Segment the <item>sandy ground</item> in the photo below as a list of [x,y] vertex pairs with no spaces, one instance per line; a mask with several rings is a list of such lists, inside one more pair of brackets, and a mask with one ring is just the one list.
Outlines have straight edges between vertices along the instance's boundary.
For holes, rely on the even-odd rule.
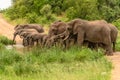
[[[110,60],[113,64],[114,67],[111,74],[111,80],[120,80],[120,52],[115,52],[113,56],[107,56],[108,60]],[[0,15],[0,35],[3,35],[7,37],[12,40],[13,39],[14,27],[14,26],[10,24],[5,20],[3,18],[1,14]],[[22,41],[18,36],[16,39],[17,44],[20,44]]]
[[[12,40],[13,39],[14,27],[14,26],[10,24],[5,20],[3,18],[1,14],[0,15],[0,35],[3,35],[7,37]],[[20,36],[17,36],[16,41],[17,44],[19,44],[23,41],[18,37]]]
[[111,80],[120,80],[120,52],[115,52],[113,56],[107,56],[108,60],[110,60],[112,63],[113,64],[113,68],[111,76]]

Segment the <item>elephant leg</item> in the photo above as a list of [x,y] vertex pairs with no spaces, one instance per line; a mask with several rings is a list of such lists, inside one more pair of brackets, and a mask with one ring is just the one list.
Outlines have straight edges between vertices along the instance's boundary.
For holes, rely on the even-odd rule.
[[24,37],[23,40],[23,46],[28,46],[27,41]]
[[113,42],[113,52],[115,52],[115,42]]
[[15,39],[17,35],[15,33],[13,37],[13,42],[15,42]]
[[106,53],[104,54],[109,55],[113,55],[113,50],[112,49],[111,42],[110,44],[106,44],[105,46],[106,50]]
[[30,45],[30,38],[27,38],[27,41],[29,47]]
[[43,38],[41,43],[42,47],[44,47],[46,43],[46,40],[44,39]]
[[29,38],[29,46],[33,46],[34,44],[34,42],[32,38]]
[[84,41],[84,32],[80,32],[82,33],[78,33],[77,38],[77,40],[78,46],[82,46]]
[[25,42],[24,37],[22,41],[23,46],[25,46]]
[[66,41],[65,39],[64,45],[65,43],[65,49],[68,49],[69,47],[69,37]]

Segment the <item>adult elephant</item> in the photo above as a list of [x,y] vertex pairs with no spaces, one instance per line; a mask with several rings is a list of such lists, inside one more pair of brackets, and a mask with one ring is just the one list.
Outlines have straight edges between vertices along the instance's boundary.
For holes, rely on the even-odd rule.
[[34,29],[38,31],[40,33],[44,32],[44,30],[42,26],[38,24],[22,24],[20,25],[16,25],[14,29],[14,30],[27,29]]
[[[102,22],[103,22],[108,25],[108,26],[105,27],[108,27],[109,26],[110,30],[111,41],[113,46],[113,50],[115,53],[115,46],[118,33],[118,28],[117,30],[116,26],[112,25],[114,24],[108,23],[106,21],[102,20],[99,21]],[[88,47],[91,48],[96,48],[97,49],[99,47],[105,48],[104,45],[105,44],[99,43],[94,43],[92,42],[84,41],[85,45],[86,43]]]
[[100,21],[98,20],[94,21],[90,21],[79,19],[75,19],[69,22],[68,23],[69,26],[68,26],[67,30],[71,33],[73,33],[73,35],[77,35],[77,42],[79,46],[82,46],[84,41],[87,41],[95,43],[101,43],[105,45],[106,53],[108,55],[114,55],[112,54],[113,50],[112,52],[111,39],[111,35],[110,37],[111,32],[110,28],[106,26],[109,26],[104,22],[100,20]]
[[65,22],[59,21],[58,21],[54,22],[54,23],[50,25],[50,30],[49,28],[48,35],[50,35],[51,36],[60,34],[67,30],[67,24]]
[[[66,40],[68,40],[68,37],[69,37],[69,31],[67,31],[68,24],[59,20],[59,21],[56,21],[54,23],[50,25],[50,28],[48,33],[49,37],[51,37],[51,39],[53,39],[52,41],[55,42],[53,41],[54,39],[57,39],[57,40],[55,40],[58,44],[60,40],[60,42],[63,42],[63,45],[66,47],[66,43],[65,42]],[[56,37],[55,37],[56,36]],[[54,37],[54,38],[53,37]],[[61,41],[62,40],[62,41]]]

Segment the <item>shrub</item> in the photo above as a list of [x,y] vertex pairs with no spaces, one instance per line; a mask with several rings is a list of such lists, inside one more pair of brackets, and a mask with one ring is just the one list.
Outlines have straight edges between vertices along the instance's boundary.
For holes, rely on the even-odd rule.
[[15,74],[19,76],[22,75],[34,74],[35,73],[40,72],[40,70],[39,65],[35,64],[31,64],[24,61],[16,63],[15,63],[13,67]]
[[112,22],[120,31],[120,19],[118,19]]
[[74,7],[71,7],[67,9],[66,12],[66,16],[71,20],[75,18],[76,16],[75,17],[76,11]]
[[13,44],[13,41],[8,39],[8,38],[4,36],[0,36],[0,43],[5,44],[3,45]]
[[51,5],[47,4],[45,5],[44,5],[42,9],[41,8],[40,12],[42,15],[47,15],[47,14],[52,12],[51,9]]
[[30,23],[37,23],[37,21],[36,21],[38,17],[38,15],[34,12],[26,14],[26,18],[29,24]]
[[0,63],[3,65],[10,65],[15,63],[13,62],[18,62],[23,59],[22,58],[20,55],[21,54],[18,54],[15,50],[11,50],[3,49],[0,51]]
[[[32,59],[32,62],[37,61],[40,63],[44,63],[55,62],[61,62],[59,63],[63,62],[61,63],[66,62],[80,61],[82,62],[88,60],[96,60],[103,56],[103,54],[101,50],[98,50],[98,52],[96,51],[92,51],[91,49],[87,48],[80,48],[75,46],[73,47],[68,50],[63,51],[60,47],[53,47],[49,49],[43,48],[41,49],[35,48],[30,52],[31,54],[28,58],[27,60],[30,60],[30,63]],[[36,56],[36,60],[35,58]]]

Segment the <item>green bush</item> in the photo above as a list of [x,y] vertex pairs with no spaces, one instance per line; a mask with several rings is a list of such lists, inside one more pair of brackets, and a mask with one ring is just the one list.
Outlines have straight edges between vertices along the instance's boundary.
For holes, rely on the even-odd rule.
[[38,17],[38,15],[34,12],[26,14],[26,18],[28,23],[37,23],[37,21],[36,21]]
[[76,15],[76,11],[74,7],[71,7],[67,9],[66,12],[66,16],[71,20],[75,18],[76,17],[75,13]]
[[[98,50],[98,53],[97,51],[93,51],[90,49],[83,48],[79,48],[75,46],[73,47],[68,50],[63,51],[61,48],[57,47],[53,47],[49,49],[44,48],[40,49],[41,48],[37,49],[39,48],[34,48],[30,53],[32,54],[28,56],[30,57],[27,57],[29,61],[33,62],[38,60],[39,63],[43,63],[56,62],[61,62],[59,63],[63,62],[61,63],[66,62],[80,61],[84,62],[82,61],[92,60],[96,60],[103,56],[103,54],[101,50]],[[33,60],[35,61],[32,61]]]
[[[59,47],[60,46],[56,47],[54,46],[51,48],[46,48],[34,47],[32,50],[28,51],[21,55],[21,54],[12,49],[13,50],[8,50],[4,49],[0,50],[0,70],[1,78],[4,78],[5,75],[5,79],[14,80],[22,80],[20,79],[30,80],[35,79],[33,80],[38,80],[38,78],[45,80],[51,80],[53,79],[58,80],[60,76],[62,78],[60,79],[66,80],[67,78],[67,80],[72,78],[74,80],[78,79],[85,80],[90,80],[88,79],[95,80],[109,80],[110,76],[110,71],[112,67],[110,62],[106,60],[106,59],[103,54],[102,50],[95,51],[87,48],[80,48],[76,46],[72,46],[70,49],[64,50]],[[105,75],[102,75],[102,73],[105,73]],[[64,74],[64,78],[63,76]]]
[[8,38],[4,36],[0,36],[0,43],[5,44],[3,45],[13,44],[13,41],[8,39]]
[[120,19],[118,19],[112,22],[120,31]]
[[116,46],[116,51],[120,51],[120,45],[119,47],[120,41],[120,37],[118,36],[116,44],[115,48]]
[[15,50],[11,50],[3,49],[1,50],[0,51],[0,64],[3,65],[10,65],[15,63],[16,62],[20,62],[18,61],[22,60],[22,58],[20,54],[18,54]]
[[17,76],[25,75],[28,76],[28,74],[33,74],[39,72],[40,72],[40,67],[39,69],[40,66],[36,64],[31,64],[24,61],[20,61],[22,62],[15,63],[13,67],[14,71]]
[[0,50],[5,48],[5,47],[1,42],[0,45]]

